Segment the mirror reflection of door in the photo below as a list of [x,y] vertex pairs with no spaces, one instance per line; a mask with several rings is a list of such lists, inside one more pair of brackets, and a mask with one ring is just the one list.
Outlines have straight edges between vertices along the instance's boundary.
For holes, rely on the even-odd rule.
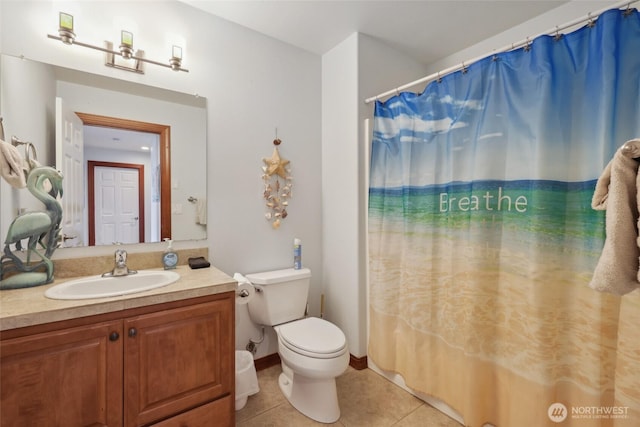
[[85,246],[84,231],[84,209],[85,205],[83,167],[84,169],[83,128],[83,122],[73,111],[66,107],[62,98],[56,97],[56,169],[64,171],[63,188],[63,195],[61,199],[63,215],[62,225],[63,247]]
[[94,221],[89,221],[89,245],[107,245],[117,243],[129,244],[143,242],[145,233],[144,208],[144,165],[90,161],[88,165],[89,189],[88,199],[89,209],[89,218],[94,218]]
[[[146,216],[142,217],[146,222],[145,233],[139,242],[158,242],[165,238],[171,238],[171,169],[170,142],[171,128],[165,125],[77,112],[84,125],[85,168],[89,161],[104,161],[120,163],[145,164],[145,175],[146,199],[144,203]],[[89,241],[88,228],[96,222],[90,202],[87,200],[88,209],[84,212],[88,245],[100,245]],[[107,242],[103,244],[110,245],[114,242]],[[88,181],[88,169],[85,173]],[[86,193],[92,188],[88,187]]]

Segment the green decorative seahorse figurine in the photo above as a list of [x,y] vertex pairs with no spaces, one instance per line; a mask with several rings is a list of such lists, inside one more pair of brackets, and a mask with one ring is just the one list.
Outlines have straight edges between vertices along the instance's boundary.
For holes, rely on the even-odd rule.
[[[46,211],[26,212],[16,217],[10,225],[5,242],[4,252],[0,259],[0,289],[13,289],[37,286],[52,282],[54,277],[54,267],[51,258],[58,245],[61,230],[62,208],[56,197],[62,196],[62,174],[53,168],[46,166],[37,166],[30,171],[27,180],[27,187],[32,194],[45,205]],[[48,181],[51,190],[46,191],[45,186]],[[27,247],[23,248],[23,242],[27,238]],[[26,250],[26,255],[18,255]],[[16,249],[11,249],[12,244]]]

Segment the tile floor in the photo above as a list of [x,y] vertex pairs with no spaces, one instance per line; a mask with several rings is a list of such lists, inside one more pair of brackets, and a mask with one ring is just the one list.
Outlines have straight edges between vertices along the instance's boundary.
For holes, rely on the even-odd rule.
[[[458,423],[384,378],[370,369],[356,370],[349,368],[346,373],[337,379],[338,397],[341,409],[341,418],[331,426],[358,427],[462,427]],[[279,389],[277,379],[280,372],[280,364],[257,372],[260,393],[249,397],[245,407],[236,412],[236,427],[290,427],[327,426],[328,424],[318,423],[297,412],[288,402]]]

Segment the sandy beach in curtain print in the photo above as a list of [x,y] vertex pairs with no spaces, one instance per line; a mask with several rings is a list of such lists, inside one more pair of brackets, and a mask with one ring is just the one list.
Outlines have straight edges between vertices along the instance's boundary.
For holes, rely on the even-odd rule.
[[[381,366],[416,357],[425,358],[424,373],[404,380],[414,388],[440,398],[477,420],[496,411],[506,426],[525,419],[537,425],[552,425],[545,410],[558,400],[570,408],[612,405],[628,407],[626,417],[608,418],[573,414],[561,425],[590,426],[637,426],[640,416],[640,290],[621,298],[593,291],[588,286],[604,241],[604,214],[589,208],[595,182],[526,181],[487,181],[415,188],[370,190],[369,218],[371,293],[371,331],[370,357]],[[456,385],[463,387],[469,378],[497,391],[502,403],[465,398]],[[399,332],[398,321],[428,337],[425,344],[431,356],[415,350],[414,332]],[[383,341],[391,337],[407,345],[407,354],[400,354]],[[499,367],[498,374],[483,379],[483,366],[491,360]],[[448,376],[443,371],[469,374]],[[383,207],[386,219],[380,222]],[[396,303],[399,294],[402,305]]]

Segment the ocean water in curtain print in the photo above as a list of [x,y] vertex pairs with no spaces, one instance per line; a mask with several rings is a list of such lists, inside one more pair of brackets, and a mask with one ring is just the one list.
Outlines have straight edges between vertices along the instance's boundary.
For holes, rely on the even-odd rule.
[[640,13],[611,10],[600,16],[594,26],[581,28],[560,38],[538,37],[528,48],[489,57],[428,85],[422,94],[403,93],[375,106],[369,198],[370,333],[369,356],[382,369],[401,374],[410,388],[442,400],[462,415],[467,425],[479,426],[486,422],[502,426],[640,426],[640,291],[621,297],[596,292],[588,287],[605,239],[605,214],[590,208],[595,182],[617,149],[628,139],[640,137]]

